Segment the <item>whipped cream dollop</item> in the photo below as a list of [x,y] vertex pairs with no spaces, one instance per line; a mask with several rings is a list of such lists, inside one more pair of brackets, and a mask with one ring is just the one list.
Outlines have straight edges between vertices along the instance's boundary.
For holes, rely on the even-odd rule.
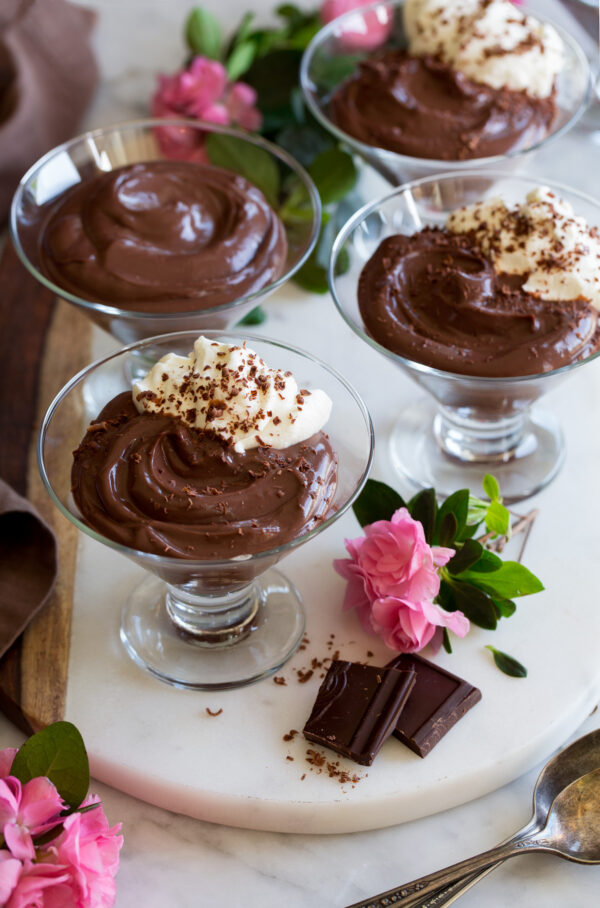
[[411,54],[417,56],[434,55],[475,81],[497,89],[504,88],[527,92],[532,97],[545,98],[551,95],[556,77],[564,65],[563,43],[555,29],[524,13],[508,0],[405,0],[404,23]]
[[572,206],[545,187],[538,187],[527,194],[525,202],[509,209],[501,198],[494,198],[458,209],[449,216],[446,226],[449,231],[459,234],[471,234],[484,253],[489,256],[497,272],[528,276],[522,289],[544,300],[585,300],[600,311],[600,236],[596,227],[590,227],[583,217],[575,215]]
[[233,446],[238,453],[261,446],[283,449],[306,440],[323,428],[330,415],[332,403],[325,391],[300,389],[292,374],[268,367],[258,355],[246,346],[227,345],[201,336],[195,342],[193,351],[186,357],[170,353],[160,359],[144,378],[135,382],[133,388],[133,401],[138,411],[176,416],[190,426],[202,430],[209,430]]

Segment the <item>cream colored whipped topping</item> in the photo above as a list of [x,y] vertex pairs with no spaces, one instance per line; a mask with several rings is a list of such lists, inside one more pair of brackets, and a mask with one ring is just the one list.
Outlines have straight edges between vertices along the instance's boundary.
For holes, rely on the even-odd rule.
[[600,237],[595,227],[591,228],[583,217],[576,216],[571,205],[558,197],[546,187],[538,187],[526,196],[526,202],[509,209],[501,198],[495,198],[456,210],[448,218],[446,228],[455,233],[473,233],[483,252],[488,255],[497,271],[506,274],[529,275],[523,289],[545,300],[567,300],[584,299],[600,311]]
[[554,28],[524,13],[508,0],[406,0],[404,11],[404,24],[409,43],[409,53],[419,56],[433,54],[474,80],[497,89],[504,88],[526,91],[531,97],[544,98],[552,94],[555,78],[564,65],[562,40]]
[[246,346],[227,345],[201,336],[195,341],[193,353],[186,357],[170,353],[160,359],[144,378],[133,384],[133,399],[138,411],[173,415],[195,428],[211,431],[232,444],[237,452],[265,445],[281,450],[307,439],[322,428],[330,417],[332,402],[324,391],[300,389],[292,373],[269,368],[257,354]]

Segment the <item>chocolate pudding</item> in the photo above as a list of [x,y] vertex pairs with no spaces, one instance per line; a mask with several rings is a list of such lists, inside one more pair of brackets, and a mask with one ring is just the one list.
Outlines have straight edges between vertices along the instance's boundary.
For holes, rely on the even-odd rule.
[[541,373],[567,365],[590,355],[600,348],[600,330],[597,310],[584,299],[543,299],[523,289],[528,275],[499,273],[471,234],[454,234],[435,228],[427,228],[415,234],[390,236],[383,241],[361,272],[358,289],[359,307],[367,332],[384,347],[404,357],[448,372],[487,377],[508,377]]
[[134,311],[159,312],[187,312],[225,305],[257,291],[276,280],[284,271],[287,249],[284,226],[259,189],[239,175],[217,167],[172,160],[136,164],[102,173],[71,188],[53,205],[40,232],[40,268],[46,276],[63,289],[83,299]]
[[281,451],[264,445],[241,453],[212,433],[191,428],[176,417],[138,412],[128,391],[111,400],[90,427],[74,455],[72,486],[74,498],[86,523],[106,537],[131,548],[155,554],[200,560],[227,559],[276,548],[311,530],[328,515],[336,486],[337,461],[327,436],[322,432]]
[[499,155],[530,146],[548,134],[556,111],[554,97],[535,98],[522,91],[493,87],[478,83],[434,56],[416,57],[397,49],[373,56],[360,64],[356,73],[340,86],[331,99],[331,118],[343,131],[364,143],[411,157],[444,160],[465,160]]

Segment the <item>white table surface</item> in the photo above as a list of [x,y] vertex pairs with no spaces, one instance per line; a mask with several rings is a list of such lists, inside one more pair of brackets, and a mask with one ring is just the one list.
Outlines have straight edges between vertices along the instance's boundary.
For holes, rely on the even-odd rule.
[[[493,845],[528,821],[536,770],[510,785],[474,802],[418,821],[377,831],[333,836],[302,836],[247,831],[204,823],[153,807],[96,782],[92,788],[101,796],[111,824],[122,820],[125,838],[118,881],[117,907],[140,906],[148,908],[243,905],[253,908],[277,908],[285,903],[288,908],[338,908]],[[103,74],[101,88],[84,125],[92,127],[145,114],[156,71],[172,72],[183,58],[182,23],[191,4],[188,0],[99,0],[91,5],[100,11],[95,43]],[[568,908],[576,904],[598,905],[600,868],[584,868],[545,856],[526,856],[499,869],[459,902],[467,908],[498,908],[509,904],[514,908]],[[536,158],[535,172],[600,196],[600,168],[592,166],[593,147],[600,145],[600,117],[590,114],[581,126]],[[234,27],[251,0],[206,0],[205,4],[219,15],[225,26]],[[558,0],[538,0],[535,4],[579,35],[577,26],[561,9]],[[0,746],[16,746],[23,737],[6,719],[0,716]],[[600,726],[600,713],[593,714],[580,729],[581,734]],[[271,9],[271,0],[254,0],[254,9]]]

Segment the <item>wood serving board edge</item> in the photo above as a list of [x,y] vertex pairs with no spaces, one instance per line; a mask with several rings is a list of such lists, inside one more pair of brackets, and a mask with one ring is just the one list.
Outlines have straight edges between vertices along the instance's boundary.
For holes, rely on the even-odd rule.
[[[50,322],[38,375],[38,389],[35,424],[32,428],[28,458],[27,483],[27,496],[56,535],[58,547],[58,573],[56,585],[50,600],[0,662],[0,706],[7,716],[27,733],[64,718],[70,643],[73,591],[76,567],[78,531],[58,510],[51,500],[42,482],[37,463],[37,444],[39,429],[48,406],[54,397],[68,380],[89,362],[91,347],[91,323],[84,314],[68,303],[58,299]],[[66,430],[61,445],[52,453],[58,462],[68,463],[76,442]]]

